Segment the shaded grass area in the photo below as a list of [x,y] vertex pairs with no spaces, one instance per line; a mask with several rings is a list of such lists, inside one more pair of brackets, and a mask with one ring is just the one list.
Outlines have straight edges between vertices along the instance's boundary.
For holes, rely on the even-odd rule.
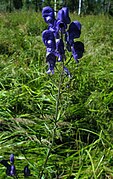
[[[46,167],[45,168],[43,178],[61,178],[65,179],[76,178],[84,179],[89,178],[100,179],[113,177],[113,136],[112,132],[113,126],[113,30],[112,26],[113,22],[113,18],[106,16],[94,16],[78,17],[71,13],[71,20],[79,20],[82,24],[82,31],[80,39],[85,45],[85,53],[78,66],[72,58],[67,66],[72,75],[71,79],[65,78],[62,86],[60,103],[59,108],[59,119],[57,123],[57,127],[55,140],[55,144]],[[41,36],[41,32],[46,29],[46,25],[43,20],[40,14],[25,12],[16,12],[11,14],[0,14],[0,24],[1,28],[0,33],[0,112],[0,159],[9,159],[9,155],[14,152],[15,156],[15,163],[20,178],[24,178],[22,173],[24,165],[29,164],[32,175],[28,178],[38,178],[43,166],[48,150],[51,145],[54,126],[54,118],[59,79],[59,71],[55,69],[55,76],[47,76],[46,71],[47,67],[45,61],[45,48],[42,42]],[[1,179],[6,177],[5,168],[0,165],[0,169]],[[67,62],[70,58],[71,54],[67,52]],[[57,64],[57,67],[60,71],[60,64]]]

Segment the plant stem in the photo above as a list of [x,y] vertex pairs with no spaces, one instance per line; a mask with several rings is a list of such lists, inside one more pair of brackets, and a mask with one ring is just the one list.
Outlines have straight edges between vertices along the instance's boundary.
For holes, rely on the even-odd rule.
[[48,152],[44,163],[43,168],[40,175],[39,179],[41,179],[43,175],[44,171],[45,168],[47,163],[53,147],[54,146],[54,142],[56,134],[57,122],[58,121],[59,107],[60,100],[61,88],[63,80],[64,68],[64,62],[62,62],[62,70],[60,74],[60,79],[58,88],[58,92],[56,102],[56,110],[54,122],[54,127],[53,132],[51,145],[49,149],[48,148]]

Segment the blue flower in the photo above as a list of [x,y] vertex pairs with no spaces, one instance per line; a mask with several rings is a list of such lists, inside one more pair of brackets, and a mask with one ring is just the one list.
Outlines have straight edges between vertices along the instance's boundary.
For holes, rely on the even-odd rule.
[[56,23],[56,30],[57,38],[59,38],[60,34],[59,36],[59,32],[62,32],[62,34],[65,34],[67,26],[63,21],[59,20],[57,20]]
[[68,31],[69,35],[73,37],[74,38],[79,38],[81,33],[81,23],[77,21],[73,21],[69,26],[69,30]]
[[58,61],[62,61],[63,60],[65,56],[64,43],[62,39],[58,39],[56,43],[56,49],[58,56],[57,54],[58,58]]
[[63,7],[62,10],[64,11],[64,15],[65,19],[64,20],[66,24],[70,24],[71,21],[69,15],[69,11],[68,7]]
[[73,21],[69,26],[69,28],[66,34],[66,40],[67,44],[71,45],[70,46],[74,43],[74,39],[77,38],[79,38],[81,33],[81,23],[77,21]]
[[16,176],[16,170],[14,165],[11,165],[10,176]]
[[63,8],[59,10],[57,14],[56,25],[56,32],[58,33],[60,30],[64,35],[65,33],[67,28],[67,24],[71,23],[70,22],[70,19],[68,9],[67,7],[63,7]]
[[30,172],[30,168],[29,170],[28,165],[24,167],[24,177],[26,177],[31,176]]
[[74,58],[76,61],[77,63],[78,61],[78,59],[82,58],[84,51],[84,44],[82,42],[78,41],[77,41],[75,42],[74,42],[71,49],[72,49],[72,54]]
[[69,12],[67,7],[64,7],[58,11],[57,16],[57,20],[59,20],[65,24],[67,28],[67,24],[69,24],[70,22]]
[[57,32],[61,31],[64,35],[65,33],[67,28],[67,24],[71,23],[70,22],[70,19],[68,9],[67,7],[64,7],[58,11],[57,15],[56,30]]
[[11,154],[10,157],[10,163],[13,164],[14,162],[14,154]]
[[55,19],[54,10],[54,9],[48,6],[47,6],[43,8],[42,11],[42,15],[44,19],[47,24],[53,24]]
[[49,66],[47,73],[50,74],[50,73],[54,74],[54,69],[56,62],[56,54],[54,53],[47,53],[46,57],[46,61],[48,64],[48,68]]
[[51,52],[55,51],[56,47],[56,44],[54,35],[52,31],[50,30],[44,30],[42,33],[42,39],[46,47],[47,52]]

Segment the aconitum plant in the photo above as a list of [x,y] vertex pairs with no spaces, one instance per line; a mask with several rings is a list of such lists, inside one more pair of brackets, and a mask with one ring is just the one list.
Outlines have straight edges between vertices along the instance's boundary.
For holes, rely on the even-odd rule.
[[[4,160],[0,160],[0,164],[1,164],[6,167],[6,175],[15,178],[13,179],[18,179],[18,176],[14,162],[14,154],[11,154],[10,157],[9,161],[7,160],[2,159]],[[29,165],[25,166],[23,171],[22,172],[24,176],[24,177],[28,177],[31,176],[30,170],[28,166]]]
[[[63,91],[65,87],[69,87],[68,83],[64,83],[65,74],[69,77],[71,77],[71,74],[66,66],[70,61],[72,57],[73,57],[78,64],[80,58],[83,56],[84,50],[84,45],[81,41],[76,41],[76,39],[80,37],[81,33],[81,23],[77,21],[75,21],[71,22],[71,20],[69,16],[69,11],[67,7],[63,7],[60,9],[55,17],[54,9],[48,6],[47,6],[42,9],[42,16],[47,24],[48,28],[42,32],[42,40],[44,44],[46,47],[46,61],[48,64],[48,68],[47,73],[50,74],[54,74],[56,64],[61,63],[61,67],[59,71],[59,76],[57,85],[58,93],[56,96],[56,106],[55,113],[52,123],[53,121],[53,126],[51,144],[47,153],[47,155],[41,171],[39,179],[41,179],[43,176],[49,157],[51,154],[51,152],[54,147],[55,143],[55,139],[57,135],[57,122],[59,121],[62,109],[62,101],[61,95],[63,95]],[[69,60],[67,62],[66,55],[66,50],[70,53],[71,53]],[[70,83],[71,80],[69,78],[68,82]]]
[[[42,15],[44,19],[44,20],[48,25],[48,29],[44,30],[42,33],[42,38],[43,42],[46,47],[46,61],[48,64],[48,69],[47,73],[50,74],[50,73],[54,74],[54,70],[56,63],[57,62],[61,62],[65,60],[66,60],[65,52],[66,50],[69,51],[77,63],[78,63],[80,58],[83,56],[84,50],[84,45],[83,43],[79,41],[75,41],[75,39],[79,38],[81,33],[81,23],[77,21],[75,21],[71,22],[71,20],[69,16],[69,12],[68,7],[63,7],[58,11],[57,16],[56,18],[55,16],[54,9],[48,6],[42,9]],[[70,74],[67,68],[64,65],[64,71],[68,74],[66,75]]]

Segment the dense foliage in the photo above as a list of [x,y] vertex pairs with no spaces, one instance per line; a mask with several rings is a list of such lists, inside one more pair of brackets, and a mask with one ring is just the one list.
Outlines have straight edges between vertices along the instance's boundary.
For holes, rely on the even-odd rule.
[[[41,15],[30,11],[28,12],[15,12],[11,14],[0,14],[0,64],[0,160],[9,160],[10,154],[15,154],[15,165],[19,178],[24,178],[23,173],[24,167],[28,165],[32,175],[28,178],[40,178],[40,174],[43,169],[43,178],[47,179],[60,178],[66,179],[73,178],[89,178],[100,179],[113,177],[113,135],[112,131],[113,125],[113,43],[113,18],[106,16],[93,16],[79,17],[71,13],[71,20],[79,20],[82,25],[82,31],[80,39],[85,45],[85,52],[78,66],[72,58],[68,63],[71,54],[67,52],[67,66],[73,76],[70,80],[66,75],[64,81],[61,87],[61,97],[60,97],[58,121],[56,124],[56,134],[54,144],[46,166],[44,166],[48,150],[51,145],[53,135],[54,125],[53,120],[55,112],[56,101],[59,83],[60,70],[60,65],[55,69],[56,73],[52,76],[46,74],[47,67],[45,61],[45,47],[43,44],[41,34],[47,27]],[[1,179],[6,178],[5,167],[0,163],[0,175]]]

